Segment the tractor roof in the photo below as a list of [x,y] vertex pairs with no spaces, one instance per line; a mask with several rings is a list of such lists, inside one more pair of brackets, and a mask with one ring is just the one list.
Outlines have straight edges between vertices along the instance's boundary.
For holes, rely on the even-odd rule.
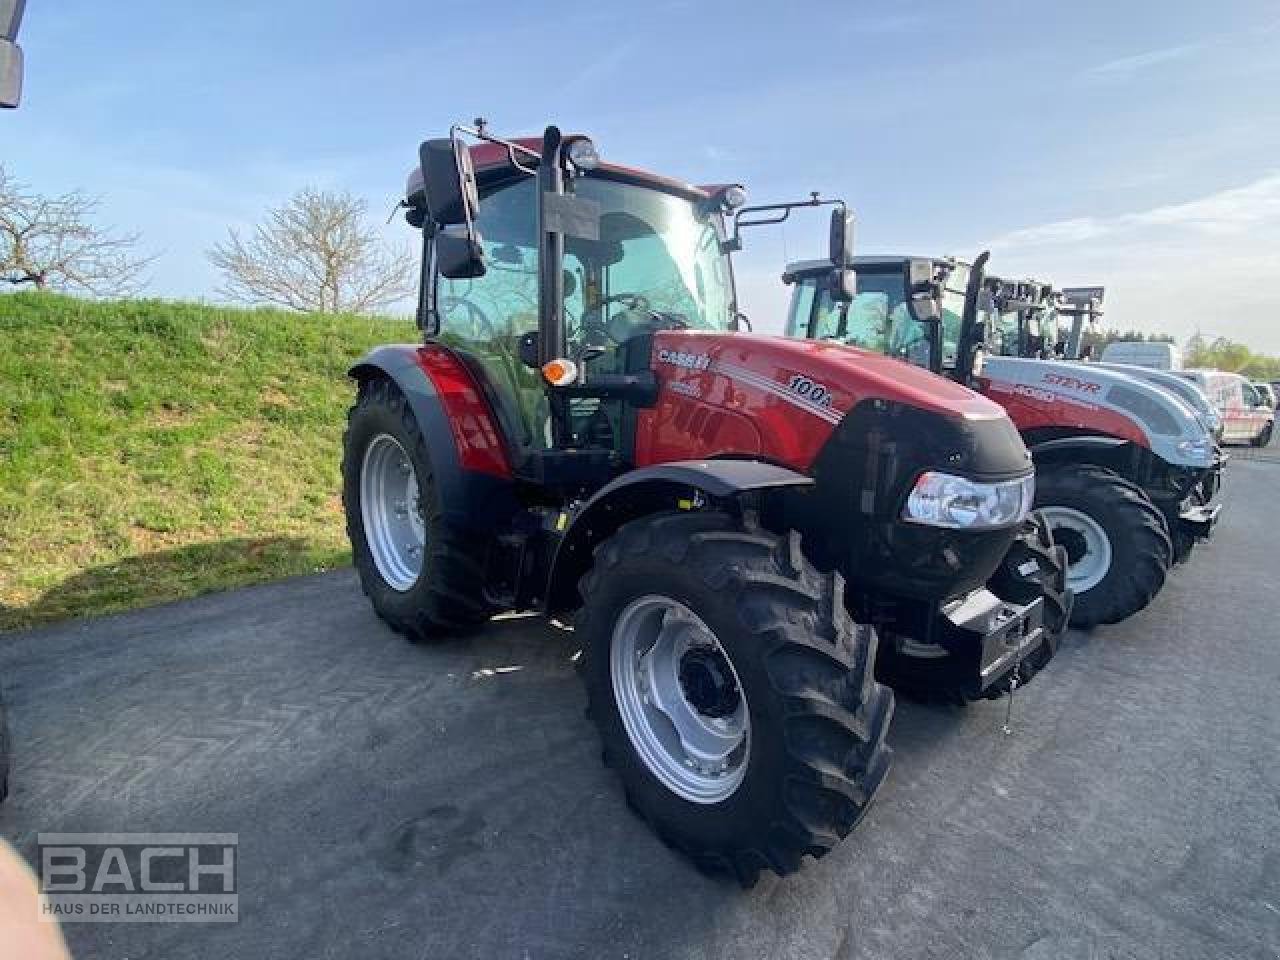
[[[707,200],[719,186],[696,186],[683,181],[635,168],[608,162],[602,160],[595,170],[609,178],[651,187],[673,193],[694,201]],[[517,173],[517,169],[511,162],[508,148],[498,143],[483,142],[468,145],[480,185],[504,180]],[[409,173],[405,196],[411,201],[423,192],[424,187],[421,167],[416,165]],[[537,155],[542,143],[541,137],[512,138],[513,143]],[[520,162],[530,166],[537,166],[537,159],[521,153]],[[582,135],[566,134],[564,138],[566,142]]]

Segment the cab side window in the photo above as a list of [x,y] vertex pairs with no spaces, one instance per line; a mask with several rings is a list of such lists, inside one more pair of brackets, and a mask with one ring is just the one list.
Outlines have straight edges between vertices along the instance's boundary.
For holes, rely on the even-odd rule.
[[537,311],[538,306],[535,183],[532,179],[522,179],[483,196],[476,222],[485,253],[486,271],[482,277],[467,279],[438,278],[436,292],[439,340],[473,360],[487,382],[506,439],[520,447],[544,448],[548,445],[546,400],[538,374],[519,361],[518,346],[521,336],[538,328]]

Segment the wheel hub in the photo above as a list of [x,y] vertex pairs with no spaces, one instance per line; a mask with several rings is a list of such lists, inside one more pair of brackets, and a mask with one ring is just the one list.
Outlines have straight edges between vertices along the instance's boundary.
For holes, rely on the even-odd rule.
[[727,717],[736,710],[741,698],[732,674],[732,668],[719,650],[706,647],[698,647],[687,651],[681,659],[679,671],[679,681],[686,699],[704,716],[715,718]]
[[1087,552],[1087,545],[1084,537],[1079,531],[1065,527],[1059,527],[1054,530],[1055,541],[1066,549],[1069,564],[1080,560]]
[[397,440],[389,434],[379,434],[368,443],[362,463],[360,481],[360,505],[366,543],[378,572],[389,586],[398,591],[407,591],[416,583],[421,573],[427,538],[417,477],[409,455]]
[[1068,555],[1067,584],[1077,596],[1095,587],[1105,579],[1110,570],[1113,559],[1111,540],[1105,528],[1092,516],[1074,508],[1058,505],[1042,507],[1041,512],[1051,529],[1055,542],[1065,547]]
[[745,695],[733,665],[712,629],[684,603],[652,593],[632,601],[619,614],[611,633],[610,672],[617,711],[637,756],[653,776],[675,794],[692,802],[706,804],[719,803],[734,793],[745,778],[750,747],[750,722]]

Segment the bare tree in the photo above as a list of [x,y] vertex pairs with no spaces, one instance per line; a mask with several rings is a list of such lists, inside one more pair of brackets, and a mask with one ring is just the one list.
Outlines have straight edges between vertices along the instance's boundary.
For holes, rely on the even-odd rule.
[[0,281],[14,285],[30,284],[38,289],[52,288],[78,291],[100,296],[132,294],[145,285],[141,274],[155,258],[137,255],[138,233],[119,234],[91,223],[101,202],[79,190],[48,198],[34,193],[0,168]]
[[409,247],[391,248],[381,242],[374,228],[366,220],[367,202],[345,191],[335,192],[304,188],[283,206],[269,211],[265,222],[255,228],[251,237],[244,238],[232,228],[226,241],[207,252],[210,260],[223,274],[222,294],[238,301],[273,304],[303,311],[363,313],[386,307],[408,297],[415,288],[414,255]]

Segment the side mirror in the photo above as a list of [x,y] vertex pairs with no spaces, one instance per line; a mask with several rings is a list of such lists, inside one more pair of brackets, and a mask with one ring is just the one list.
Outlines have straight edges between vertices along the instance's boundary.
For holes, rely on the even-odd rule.
[[851,266],[853,261],[854,239],[854,214],[842,205],[833,210],[831,218],[829,250],[832,263],[837,269]]
[[419,154],[429,214],[437,225],[444,227],[474,222],[479,206],[475,174],[470,151],[460,140],[444,138],[425,141],[421,144]]
[[438,228],[434,236],[435,259],[440,275],[448,279],[464,279],[482,277],[486,271],[483,251],[479,235],[464,224],[455,224]]
[[857,292],[856,283],[856,271],[847,267],[837,267],[831,271],[829,278],[829,289],[833,300],[839,302],[851,302],[855,297]]
[[739,331],[752,332],[752,326],[748,316],[744,313],[740,311],[735,314],[735,330]]
[[17,44],[7,39],[0,38],[0,108],[16,108],[20,102],[23,83],[23,51]]
[[918,319],[923,322],[935,322],[941,320],[941,312],[937,299],[929,292],[917,292],[912,294],[912,307]]
[[919,291],[928,289],[934,284],[934,269],[932,260],[913,259],[908,262],[908,282],[912,291]]

